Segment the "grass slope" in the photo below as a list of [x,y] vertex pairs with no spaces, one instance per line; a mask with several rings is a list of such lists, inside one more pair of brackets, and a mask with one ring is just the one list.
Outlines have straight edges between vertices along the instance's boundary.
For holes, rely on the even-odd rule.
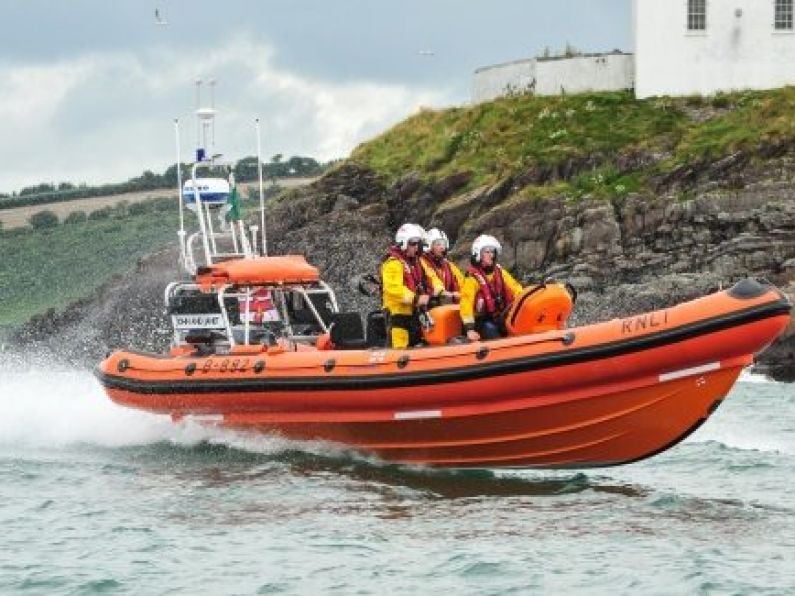
[[[645,175],[729,154],[739,149],[749,149],[762,143],[795,138],[795,86],[776,90],[741,92],[710,97],[660,98],[637,100],[628,92],[602,93],[557,97],[516,96],[468,107],[439,110],[424,110],[356,149],[351,156],[352,161],[371,168],[393,180],[411,171],[417,171],[425,180],[437,180],[455,172],[472,171],[471,187],[493,182],[532,166],[553,166],[570,160],[596,155],[608,158],[604,170],[572,182],[565,189],[575,196],[607,186],[616,195],[642,186]],[[609,162],[610,157],[634,152],[659,153],[667,156],[650,170],[637,172],[627,180],[620,180]]]
[[61,309],[77,299],[85,297],[114,275],[127,272],[139,258],[169,243],[175,243],[179,217],[175,209],[166,211],[158,210],[108,219],[87,221],[62,225],[44,230],[24,230],[0,234],[0,296],[0,327],[21,324],[31,316],[51,308]]

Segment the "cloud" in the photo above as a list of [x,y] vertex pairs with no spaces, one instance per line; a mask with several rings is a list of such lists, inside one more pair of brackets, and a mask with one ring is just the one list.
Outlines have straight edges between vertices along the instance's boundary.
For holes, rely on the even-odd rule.
[[20,66],[0,63],[0,118],[6,130],[6,141],[0,147],[4,175],[0,178],[0,191],[8,192],[33,183],[66,181],[94,183],[124,180],[147,169],[161,171],[174,161],[173,117],[182,121],[182,154],[185,161],[192,151],[196,135],[192,112],[195,103],[193,82],[197,77],[217,79],[216,102],[219,112],[217,127],[217,148],[233,160],[256,152],[253,119],[260,116],[263,133],[263,154],[267,158],[276,153],[313,155],[321,160],[344,156],[356,145],[417,110],[419,106],[441,106],[453,103],[453,91],[373,81],[335,81],[309,77],[277,67],[274,48],[267,44],[239,36],[213,47],[203,49],[200,54],[181,52],[173,47],[151,47],[143,51],[91,53],[52,63]]

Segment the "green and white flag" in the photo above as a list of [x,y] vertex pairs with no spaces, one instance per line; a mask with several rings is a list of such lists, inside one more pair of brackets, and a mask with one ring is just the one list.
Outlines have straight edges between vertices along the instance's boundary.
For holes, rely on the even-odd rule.
[[227,203],[227,219],[231,221],[237,221],[241,220],[241,214],[239,200],[239,196],[236,185],[233,185],[231,189]]

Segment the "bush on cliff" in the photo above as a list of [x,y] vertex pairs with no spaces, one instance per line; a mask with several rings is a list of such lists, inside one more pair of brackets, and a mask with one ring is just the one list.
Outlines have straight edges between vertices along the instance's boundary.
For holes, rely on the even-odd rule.
[[41,229],[50,228],[58,226],[59,222],[58,216],[52,211],[48,210],[44,210],[31,215],[28,220],[30,226],[34,229]]
[[83,222],[87,220],[87,216],[86,212],[81,210],[77,210],[69,213],[64,220],[64,224],[72,224],[79,223]]
[[93,221],[97,221],[102,220],[109,219],[113,213],[113,207],[107,206],[91,212],[88,216],[88,220]]

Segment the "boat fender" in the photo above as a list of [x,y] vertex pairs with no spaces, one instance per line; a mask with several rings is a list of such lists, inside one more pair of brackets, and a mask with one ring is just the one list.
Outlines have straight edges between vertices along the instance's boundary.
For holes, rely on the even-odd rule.
[[263,360],[259,360],[257,361],[256,361],[253,367],[253,371],[258,374],[262,372],[265,368],[265,363]]
[[336,365],[336,363],[335,359],[328,359],[324,364],[324,369],[326,373],[328,373],[332,372]]
[[190,376],[195,372],[196,368],[196,363],[191,363],[187,364],[184,370],[185,374],[188,376]]
[[129,368],[130,364],[128,359],[122,359],[117,363],[117,368],[118,372],[123,373]]
[[403,354],[397,361],[397,365],[399,369],[403,369],[404,368],[409,364],[410,360],[410,356],[406,354]]
[[488,347],[487,346],[483,346],[478,349],[478,350],[475,355],[478,360],[482,360],[486,358],[488,355],[490,351]]

